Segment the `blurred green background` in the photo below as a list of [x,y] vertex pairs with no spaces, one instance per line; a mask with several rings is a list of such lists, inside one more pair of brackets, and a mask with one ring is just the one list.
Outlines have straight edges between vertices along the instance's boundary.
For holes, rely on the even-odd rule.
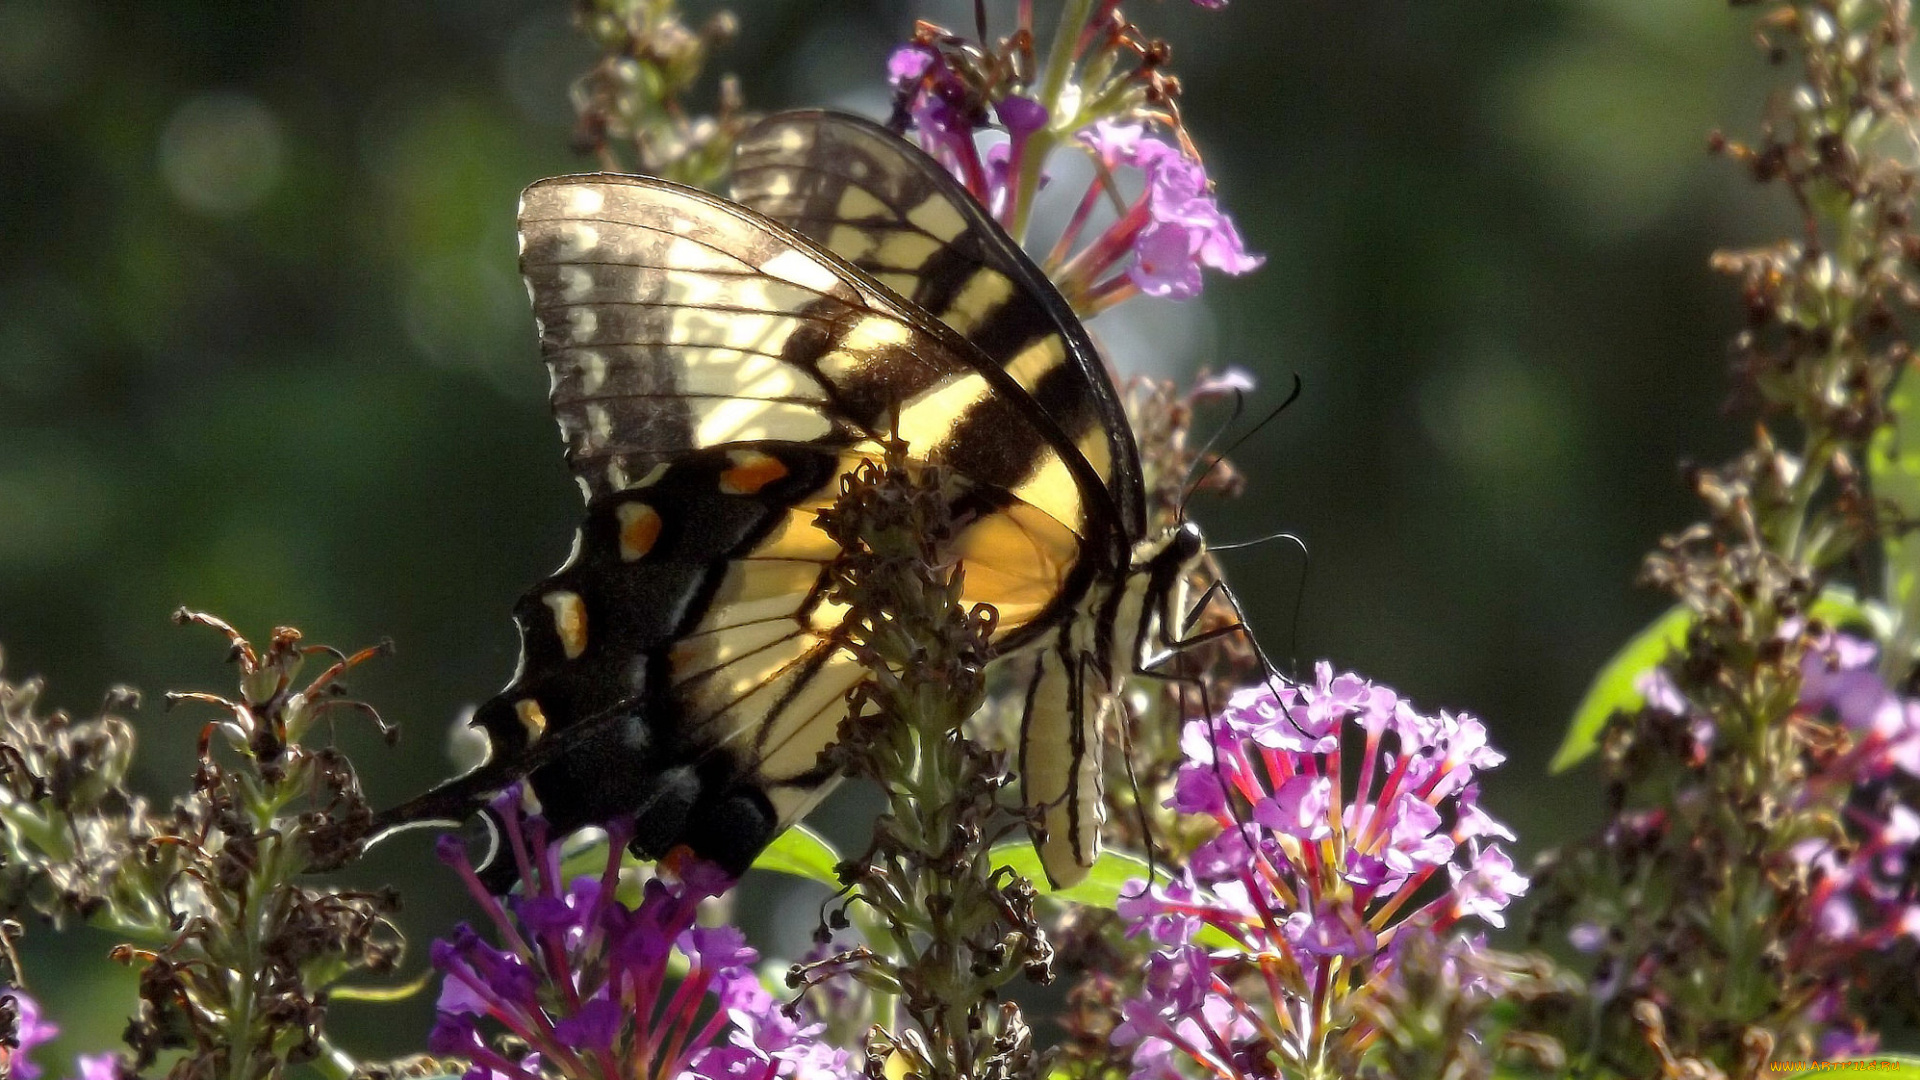
[[[161,689],[231,689],[221,641],[167,621],[181,603],[219,613],[256,637],[282,622],[348,649],[391,636],[400,653],[366,668],[353,687],[406,729],[403,752],[389,753],[357,722],[340,726],[376,804],[392,804],[448,772],[447,725],[506,680],[515,659],[510,603],[565,556],[579,501],[564,469],[513,253],[513,199],[531,179],[588,166],[569,154],[568,83],[591,59],[561,0],[282,3],[3,0],[0,9],[0,635],[8,676],[46,675],[52,702],[83,712],[120,681],[146,689],[142,778],[154,794],[179,790],[202,715],[153,705]],[[1227,562],[1270,651],[1351,666],[1431,706],[1480,713],[1511,757],[1487,799],[1533,852],[1598,820],[1592,774],[1547,780],[1543,765],[1592,672],[1662,604],[1631,585],[1642,553],[1693,515],[1675,464],[1725,457],[1743,433],[1723,412],[1725,340],[1739,319],[1734,288],[1706,270],[1709,251],[1780,234],[1779,202],[1703,151],[1710,127],[1751,132],[1772,76],[1751,48],[1746,14],[1714,0],[1237,0],[1224,11],[1136,0],[1126,10],[1174,44],[1188,119],[1248,243],[1268,266],[1185,305],[1149,302],[1094,324],[1127,365],[1180,372],[1232,363],[1258,372],[1269,404],[1300,374],[1304,398],[1240,450],[1248,497],[1195,509],[1217,542],[1291,529],[1312,545],[1310,572],[1280,544],[1231,554]],[[879,113],[884,55],[922,15],[969,27],[972,5],[745,0],[740,40],[720,56],[757,108],[826,103]],[[77,1052],[114,1043],[128,998],[97,998],[106,938],[32,933],[27,966]],[[415,936],[441,929],[463,908],[417,838],[378,853],[361,877],[400,882]],[[351,1049],[388,1054],[420,1046],[428,1021],[425,999],[403,1015],[342,1005],[337,1030]]]

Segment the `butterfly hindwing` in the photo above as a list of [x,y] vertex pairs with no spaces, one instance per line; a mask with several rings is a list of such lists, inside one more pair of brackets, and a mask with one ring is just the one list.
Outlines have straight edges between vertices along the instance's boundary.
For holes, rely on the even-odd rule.
[[[514,614],[522,636],[523,665],[510,684],[476,713],[475,723],[487,732],[496,760],[530,763],[529,781],[557,830],[565,831],[622,814],[635,817],[637,847],[656,855],[684,841],[731,865],[748,861],[781,822],[792,819],[829,778],[811,772],[824,740],[796,748],[786,743],[813,731],[818,705],[797,723],[776,721],[807,703],[752,699],[753,689],[784,684],[802,666],[847,690],[860,673],[828,669],[840,628],[836,612],[811,605],[833,551],[796,526],[795,507],[836,486],[845,461],[831,451],[768,444],[709,449],[682,455],[649,484],[594,498],[568,563],[522,598]],[[720,647],[719,634],[739,631],[748,637]],[[738,712],[753,709],[755,722],[742,722]]]

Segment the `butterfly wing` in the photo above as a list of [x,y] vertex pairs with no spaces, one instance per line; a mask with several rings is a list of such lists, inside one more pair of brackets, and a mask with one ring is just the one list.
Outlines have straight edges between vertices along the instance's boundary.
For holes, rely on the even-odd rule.
[[[1104,484],[1118,527],[1091,542],[1110,551],[1094,603],[1043,623],[1048,636],[1036,652],[1023,712],[1020,769],[1025,802],[1043,812],[1044,836],[1037,836],[1049,875],[1060,885],[1074,879],[1096,857],[1102,813],[1101,728],[1115,682],[1115,661],[1132,646],[1113,632],[1153,597],[1127,596],[1123,570],[1145,533],[1144,489],[1135,440],[1110,377],[1085,328],[1044,274],[988,213],[943,167],[885,128],[854,116],[803,110],[772,116],[744,134],[737,146],[730,193],[736,200],[810,238],[947,325],[1003,370],[1058,424]],[[995,436],[984,432],[948,448],[951,456],[992,445]],[[1080,590],[1062,590],[1077,602]]]
[[542,181],[526,191],[521,214],[522,258],[570,464],[590,500],[573,557],[515,608],[524,643],[521,670],[474,718],[493,745],[490,765],[387,815],[388,822],[454,815],[477,794],[526,775],[559,831],[631,813],[639,849],[658,855],[679,842],[737,870],[821,795],[832,779],[817,762],[834,735],[847,691],[867,674],[843,649],[845,611],[825,599],[826,567],[838,551],[812,521],[849,469],[880,454],[879,435],[892,429],[921,453],[949,450],[969,432],[997,431],[999,448],[975,450],[959,464],[980,514],[958,540],[970,597],[995,603],[1006,634],[1037,633],[1062,610],[1062,594],[1090,580],[1084,538],[1115,530],[1101,480],[1051,415],[961,336],[798,234],[742,208],[693,189],[638,177],[585,176]]

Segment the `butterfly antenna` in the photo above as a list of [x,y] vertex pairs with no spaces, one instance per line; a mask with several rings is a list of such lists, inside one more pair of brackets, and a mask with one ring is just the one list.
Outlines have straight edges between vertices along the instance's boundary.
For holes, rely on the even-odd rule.
[[1225,421],[1218,425],[1201,448],[1198,457],[1204,457],[1239,420],[1245,411],[1246,399],[1246,391],[1241,387],[1236,385],[1230,390],[1233,403],[1232,409]]
[[[1245,391],[1236,385],[1230,392],[1233,403],[1230,415],[1214,429],[1196,455],[1196,467],[1199,460],[1207,458],[1215,446],[1239,420],[1245,410],[1246,398]],[[1194,488],[1210,474],[1214,465],[1219,464],[1216,458],[1204,472],[1190,481],[1181,501],[1181,508],[1183,517],[1186,499]]]
[[1282,540],[1289,542],[1303,553],[1303,557],[1307,555],[1307,549],[1304,540],[1296,534],[1285,531],[1278,531],[1255,539],[1224,544],[1207,544],[1207,550],[1214,553],[1252,548],[1275,541]]
[[[1302,395],[1304,383],[1297,373],[1293,377],[1293,386],[1287,397],[1260,420],[1223,450],[1212,454],[1205,468],[1190,482],[1181,499],[1179,509],[1180,517],[1184,519],[1187,502],[1206,480],[1231,454],[1294,403]],[[1236,404],[1235,417],[1239,414],[1239,408]],[[1236,390],[1236,402],[1241,394]],[[1206,457],[1207,451],[1203,450],[1202,455]]]

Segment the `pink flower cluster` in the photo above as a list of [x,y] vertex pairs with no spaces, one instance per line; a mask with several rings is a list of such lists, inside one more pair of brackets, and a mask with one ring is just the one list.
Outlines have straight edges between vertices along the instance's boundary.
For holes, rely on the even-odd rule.
[[[1498,842],[1514,835],[1480,808],[1475,774],[1504,760],[1487,744],[1484,726],[1469,715],[1419,713],[1393,691],[1321,663],[1313,684],[1241,690],[1217,717],[1190,722],[1183,732],[1184,761],[1169,806],[1217,822],[1220,832],[1195,851],[1183,876],[1123,903],[1122,917],[1162,946],[1149,962],[1143,994],[1127,1004],[1115,1042],[1133,1046],[1136,1078],[1182,1076],[1184,1060],[1220,1077],[1271,1075],[1248,1054],[1277,1053],[1283,1066],[1315,1074],[1328,1064],[1329,1038],[1358,1039],[1366,1034],[1343,1006],[1395,972],[1396,940],[1449,931],[1466,916],[1500,927],[1505,905],[1528,886]],[[1343,755],[1352,743],[1362,747],[1355,785],[1343,785]],[[1416,907],[1414,896],[1439,875],[1447,887]]]

